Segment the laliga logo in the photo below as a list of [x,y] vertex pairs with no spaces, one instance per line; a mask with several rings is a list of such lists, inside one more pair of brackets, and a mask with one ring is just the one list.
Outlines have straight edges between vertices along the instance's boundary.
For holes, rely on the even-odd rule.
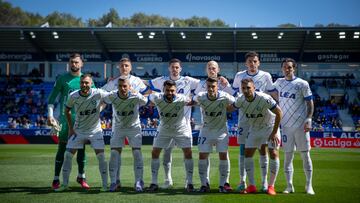
[[317,138],[313,141],[315,147],[321,147],[323,145],[323,141],[321,139]]

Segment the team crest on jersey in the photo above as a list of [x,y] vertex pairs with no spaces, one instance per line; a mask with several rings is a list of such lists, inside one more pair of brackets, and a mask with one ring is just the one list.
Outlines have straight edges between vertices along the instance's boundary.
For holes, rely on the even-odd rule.
[[260,81],[256,81],[255,83],[255,87],[258,89],[262,86],[262,82]]
[[92,100],[91,103],[91,105],[96,106],[97,105],[97,101],[96,100]]
[[256,109],[257,111],[261,111],[262,107],[261,106],[257,106]]
[[294,87],[295,90],[299,90],[300,89],[300,85],[296,84]]
[[184,88],[183,90],[182,88],[178,90],[177,93],[183,94],[184,92]]

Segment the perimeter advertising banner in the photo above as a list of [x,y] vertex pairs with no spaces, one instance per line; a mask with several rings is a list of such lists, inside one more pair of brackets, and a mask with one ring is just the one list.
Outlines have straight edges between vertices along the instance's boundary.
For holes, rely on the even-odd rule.
[[[43,144],[58,143],[58,139],[55,135],[50,135],[50,129],[0,129],[0,144]],[[311,146],[319,148],[360,148],[360,132],[311,132]],[[142,132],[144,145],[151,145],[156,134],[156,129],[144,129]],[[229,146],[238,146],[237,141],[237,131],[229,131]],[[109,144],[111,134],[111,130],[104,130],[104,139],[106,144]],[[197,146],[197,139],[199,135],[199,131],[195,129],[192,133],[193,137],[193,144]]]

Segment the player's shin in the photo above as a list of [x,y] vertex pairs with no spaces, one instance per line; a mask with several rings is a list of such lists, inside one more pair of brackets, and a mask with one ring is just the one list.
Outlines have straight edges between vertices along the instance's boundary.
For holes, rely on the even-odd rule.
[[142,181],[143,179],[143,159],[142,154],[140,149],[133,149],[134,164],[134,170],[135,178],[135,182],[138,181]]
[[261,176],[262,184],[263,188],[267,189],[268,184],[267,181],[268,167],[269,163],[269,159],[267,155],[260,155],[259,163],[261,170]]
[[207,161],[206,159],[199,159],[198,164],[199,175],[201,183],[202,186],[206,186],[207,182],[208,184],[207,174],[207,170],[208,166]]
[[294,153],[293,151],[291,152],[285,152],[284,163],[284,171],[287,183],[287,186],[288,188],[292,188],[293,186],[293,175],[294,171],[293,164]]
[[160,166],[160,160],[158,159],[152,159],[151,164],[152,181],[152,182],[150,183],[158,185],[158,173]]
[[70,173],[71,173],[72,166],[72,162],[73,154],[71,152],[67,151],[65,153],[63,167],[63,184],[64,186],[68,186]]
[[306,185],[308,186],[312,186],[312,181],[313,169],[312,160],[311,160],[309,151],[304,151],[306,152],[301,152],[301,156],[303,161],[303,167],[306,177]]
[[101,176],[102,182],[102,186],[103,188],[107,188],[108,176],[107,168],[107,164],[105,160],[105,157],[104,152],[99,152],[101,153],[97,153],[97,156],[96,154],[99,164],[99,171]]
[[276,159],[270,159],[269,170],[270,168],[270,175],[269,184],[270,186],[274,186],[277,176],[279,171],[280,163],[279,157],[274,158]]
[[113,149],[112,151],[111,149],[111,153],[109,163],[109,168],[110,182],[112,183],[116,183],[117,177],[117,172],[119,167],[118,163],[119,153],[117,150]]
[[220,160],[219,163],[219,186],[223,186],[226,182],[228,179],[230,171],[229,167],[228,160]]
[[194,184],[192,183],[193,175],[193,170],[194,166],[193,159],[185,159],[187,158],[184,159],[186,174],[186,180],[187,184]]
[[252,157],[245,157],[245,167],[247,175],[249,182],[250,185],[255,185],[254,172],[254,161]]

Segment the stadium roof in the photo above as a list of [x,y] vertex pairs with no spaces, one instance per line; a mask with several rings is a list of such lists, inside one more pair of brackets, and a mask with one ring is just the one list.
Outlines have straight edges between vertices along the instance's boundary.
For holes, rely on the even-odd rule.
[[359,37],[360,27],[312,28],[167,28],[59,28],[19,27],[0,27],[0,51],[5,52],[36,52],[42,54],[50,52],[101,52],[107,57],[112,52],[167,52],[170,54],[176,52],[198,52],[221,53],[234,53],[252,50],[264,52],[294,52],[299,53],[320,51],[337,52],[360,52],[360,41]]

